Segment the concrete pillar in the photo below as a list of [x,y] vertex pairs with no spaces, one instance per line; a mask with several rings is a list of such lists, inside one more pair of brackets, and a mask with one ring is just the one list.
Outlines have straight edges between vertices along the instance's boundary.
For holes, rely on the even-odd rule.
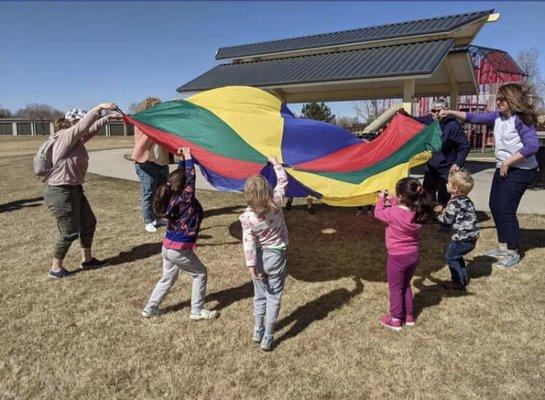
[[50,135],[53,135],[54,131],[54,122],[50,122],[49,125],[49,131]]
[[35,136],[36,134],[36,129],[35,122],[33,121],[30,122],[31,130],[31,136]]
[[128,136],[128,131],[127,124],[123,123],[123,134],[124,136]]
[[408,79],[403,82],[403,107],[407,113],[413,115],[413,100],[415,93],[415,80],[413,79]]
[[17,122],[12,122],[12,134],[15,136],[17,136],[18,132],[17,131]]
[[106,129],[105,134],[106,136],[110,136],[110,125],[108,122],[105,126]]

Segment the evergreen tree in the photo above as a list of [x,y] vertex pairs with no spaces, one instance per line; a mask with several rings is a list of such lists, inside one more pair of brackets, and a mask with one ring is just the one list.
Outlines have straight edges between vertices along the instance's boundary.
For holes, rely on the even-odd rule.
[[330,122],[334,121],[335,117],[336,116],[331,113],[331,109],[323,102],[320,103],[313,102],[307,103],[303,105],[302,112],[302,116],[309,119],[317,120],[326,122]]

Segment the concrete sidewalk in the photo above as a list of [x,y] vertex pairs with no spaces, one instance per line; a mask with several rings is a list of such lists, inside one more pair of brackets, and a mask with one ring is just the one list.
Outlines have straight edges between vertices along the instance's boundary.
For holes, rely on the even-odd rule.
[[[139,181],[134,168],[134,163],[126,159],[124,155],[132,153],[132,148],[122,149],[108,150],[89,152],[89,172],[99,175],[135,181]],[[475,182],[475,187],[470,195],[476,206],[477,210],[482,211],[489,211],[488,201],[491,184],[495,166],[493,162],[468,161],[465,166],[472,171]],[[528,190],[524,195],[518,210],[519,213],[530,214],[538,214],[545,215],[545,190]],[[201,174],[199,168],[196,168],[197,172],[197,176],[196,187],[199,189],[216,190]],[[425,170],[424,165],[414,169],[413,175],[418,178],[422,178]],[[171,170],[177,167],[174,165],[170,165]]]

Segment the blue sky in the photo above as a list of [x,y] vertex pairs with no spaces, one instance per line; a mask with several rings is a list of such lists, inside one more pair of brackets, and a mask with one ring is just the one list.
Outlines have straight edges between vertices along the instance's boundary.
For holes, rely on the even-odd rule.
[[[177,87],[216,65],[214,54],[219,47],[355,28],[393,22],[493,8],[502,15],[499,22],[485,25],[474,43],[485,46],[502,48],[515,57],[519,51],[533,47],[541,50],[540,67],[545,73],[545,50],[542,45],[545,37],[545,2],[383,2],[250,2],[129,2],[21,2],[0,2],[0,36],[2,40],[2,56],[0,60],[0,106],[15,110],[29,103],[46,103],[63,110],[76,106],[88,108],[102,101],[115,101],[123,108],[152,94],[165,100],[175,97]],[[352,103],[330,103],[335,114],[352,115]],[[294,106],[294,111],[299,112],[300,107]]]

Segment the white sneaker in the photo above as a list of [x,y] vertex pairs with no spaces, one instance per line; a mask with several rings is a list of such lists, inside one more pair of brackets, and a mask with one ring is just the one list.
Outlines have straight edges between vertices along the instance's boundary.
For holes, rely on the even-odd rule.
[[218,314],[217,310],[208,310],[203,308],[198,314],[196,313],[191,312],[190,315],[190,319],[192,320],[196,320],[211,319],[216,318]]
[[153,222],[145,225],[145,231],[149,233],[153,233],[157,232],[157,228],[155,226]]

